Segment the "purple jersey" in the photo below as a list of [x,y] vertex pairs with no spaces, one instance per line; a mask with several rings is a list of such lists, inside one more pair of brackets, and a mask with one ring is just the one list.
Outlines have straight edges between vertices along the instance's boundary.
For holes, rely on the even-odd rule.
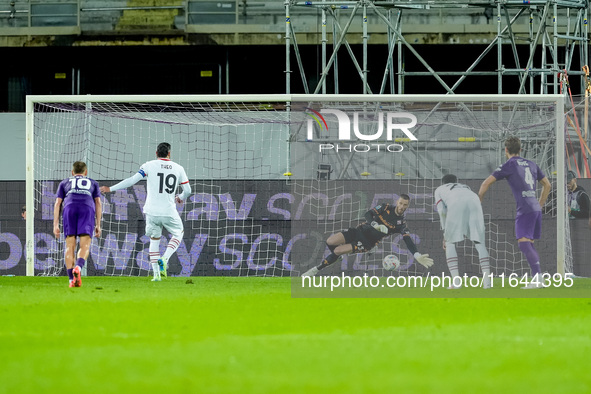
[[63,209],[71,205],[86,205],[92,208],[94,212],[95,207],[95,203],[94,199],[100,197],[99,185],[96,181],[81,175],[76,175],[62,181],[59,185],[57,193],[57,197],[63,199]]
[[520,215],[536,211],[542,211],[536,193],[536,183],[546,177],[537,164],[529,160],[517,156],[513,156],[491,174],[498,180],[503,179],[507,179],[515,199],[517,208],[517,215]]

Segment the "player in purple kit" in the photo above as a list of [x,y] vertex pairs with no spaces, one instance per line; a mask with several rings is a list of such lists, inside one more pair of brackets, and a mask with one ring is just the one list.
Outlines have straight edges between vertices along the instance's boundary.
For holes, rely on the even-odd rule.
[[[66,239],[65,262],[69,279],[69,287],[81,287],[81,271],[89,254],[92,235],[100,238],[101,230],[102,204],[100,198],[99,186],[97,182],[87,177],[88,170],[86,164],[81,161],[77,161],[73,164],[72,177],[64,180],[59,184],[54,209],[53,231],[56,238],[60,237],[59,217],[63,202],[63,228]],[[75,258],[76,240],[78,236],[80,245],[76,261]]]
[[[516,203],[515,233],[520,249],[525,256],[531,268],[532,277],[538,274],[538,284],[535,280],[523,289],[542,287],[541,271],[538,253],[534,246],[534,240],[541,237],[542,209],[551,190],[551,184],[537,164],[529,160],[520,157],[521,145],[519,138],[510,136],[505,142],[505,154],[508,160],[493,172],[482,184],[478,193],[481,201],[489,188],[496,180],[507,179],[515,199]],[[536,184],[538,180],[542,186],[542,190],[539,200],[536,196]]]

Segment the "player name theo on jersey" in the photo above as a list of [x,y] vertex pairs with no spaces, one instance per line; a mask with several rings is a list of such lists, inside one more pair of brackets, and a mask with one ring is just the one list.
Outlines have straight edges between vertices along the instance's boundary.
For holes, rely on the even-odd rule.
[[175,196],[178,186],[189,182],[188,178],[182,166],[168,159],[160,158],[144,163],[140,168],[139,173],[142,177],[147,178],[147,196],[144,208],[144,213],[155,216],[170,216],[176,209],[175,200]]

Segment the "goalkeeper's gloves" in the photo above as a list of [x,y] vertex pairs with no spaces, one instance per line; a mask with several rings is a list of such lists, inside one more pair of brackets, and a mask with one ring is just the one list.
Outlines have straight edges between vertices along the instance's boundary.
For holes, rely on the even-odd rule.
[[388,234],[388,229],[386,226],[375,221],[372,221],[371,224],[372,227],[377,230],[385,234]]
[[425,268],[429,268],[434,265],[433,259],[429,258],[429,254],[420,254],[419,252],[415,252],[417,253],[414,253],[414,257],[418,263],[422,264]]

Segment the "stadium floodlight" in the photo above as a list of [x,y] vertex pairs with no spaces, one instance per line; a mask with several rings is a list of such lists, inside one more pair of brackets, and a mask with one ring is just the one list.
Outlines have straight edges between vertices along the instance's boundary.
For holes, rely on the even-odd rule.
[[[444,174],[453,173],[474,190],[504,159],[503,139],[514,134],[523,140],[523,156],[536,162],[559,190],[565,190],[565,101],[563,95],[333,95],[27,96],[27,275],[58,275],[63,269],[63,239],[56,241],[51,233],[54,195],[59,181],[69,176],[73,161],[86,161],[90,177],[107,187],[137,172],[141,164],[154,158],[156,144],[165,141],[172,144],[172,158],[186,169],[194,193],[179,210],[186,227],[183,242],[169,268],[172,275],[248,275],[293,276],[323,257],[327,235],[357,225],[371,205],[391,201],[403,192],[413,197],[406,219],[418,245],[436,260],[436,269],[445,269],[438,219],[433,203],[433,194]],[[103,237],[93,240],[88,268],[88,275],[148,275],[150,269],[141,208],[145,199],[145,187],[142,182],[104,197]],[[507,185],[496,185],[483,202],[492,269],[496,274],[529,271],[513,236],[515,204]],[[555,193],[556,216],[544,216],[542,241],[538,244],[544,271],[562,273],[571,269],[565,193]],[[385,273],[381,263],[385,255],[397,254],[402,266],[395,274],[425,272],[421,266],[417,268],[397,237],[390,237],[370,254],[348,256],[337,265],[341,271]],[[478,270],[477,255],[466,242],[464,254],[470,256],[463,271]]]

